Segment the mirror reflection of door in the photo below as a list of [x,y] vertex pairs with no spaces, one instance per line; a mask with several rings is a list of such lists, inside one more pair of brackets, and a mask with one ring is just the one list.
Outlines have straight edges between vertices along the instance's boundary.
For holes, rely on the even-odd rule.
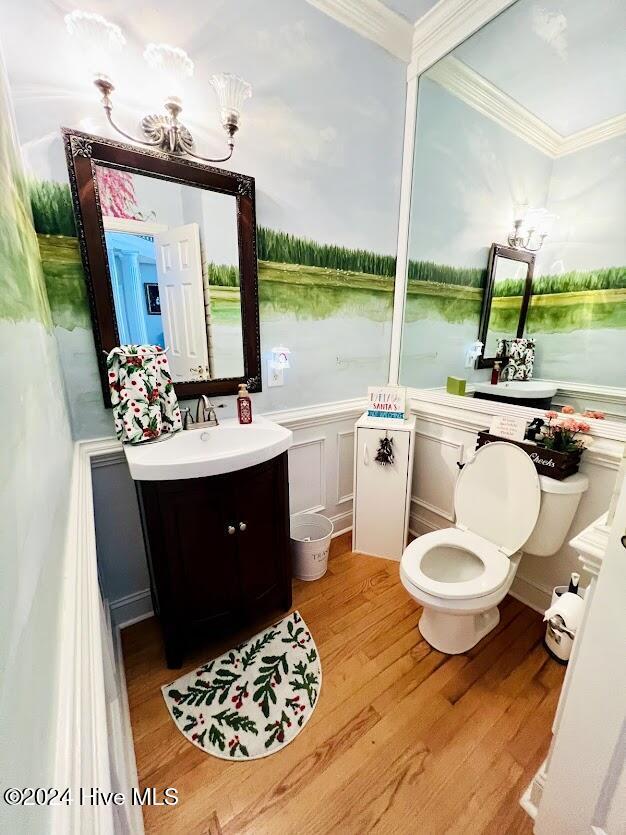
[[244,368],[236,198],[231,195],[98,165],[96,171],[117,328],[120,344],[157,344],[166,349],[174,382],[193,382],[243,376]]
[[499,339],[515,337],[518,333],[519,322],[524,300],[525,283],[528,272],[528,264],[500,256],[496,256],[493,271],[494,279],[492,300],[485,342],[484,354],[487,358],[495,356]]
[[190,379],[190,374],[200,380],[211,378],[208,347],[211,336],[205,317],[199,227],[194,223],[183,226],[173,227],[155,237],[157,260],[157,271],[164,335],[168,350],[169,366],[174,381]]

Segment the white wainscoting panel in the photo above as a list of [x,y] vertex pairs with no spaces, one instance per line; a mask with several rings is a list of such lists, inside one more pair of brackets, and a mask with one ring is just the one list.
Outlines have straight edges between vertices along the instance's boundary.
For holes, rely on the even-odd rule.
[[425,428],[417,428],[415,434],[415,451],[413,481],[413,499],[414,503],[452,522],[454,521],[454,489],[459,469],[457,463],[463,461],[464,445],[460,440],[443,438],[441,432],[435,433]]
[[337,460],[338,464],[337,469],[337,503],[341,504],[348,501],[352,501],[353,497],[354,465],[354,430],[337,432],[337,439],[338,451]]
[[325,474],[325,435],[293,443],[289,451],[290,514],[308,511],[313,512],[323,511],[326,505]]

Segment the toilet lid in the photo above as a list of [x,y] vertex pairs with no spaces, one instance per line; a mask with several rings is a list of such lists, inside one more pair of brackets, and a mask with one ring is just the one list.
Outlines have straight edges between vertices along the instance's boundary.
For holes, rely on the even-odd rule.
[[540,508],[541,495],[539,477],[533,463],[527,453],[519,447],[506,442],[492,442],[478,449],[473,459],[462,468],[457,481],[454,500],[457,524],[493,543],[510,555],[520,549],[529,538],[536,524]]

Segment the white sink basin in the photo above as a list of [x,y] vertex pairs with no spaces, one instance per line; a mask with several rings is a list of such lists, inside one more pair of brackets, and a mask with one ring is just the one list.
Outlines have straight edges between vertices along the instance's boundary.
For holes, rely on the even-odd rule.
[[124,449],[132,478],[136,480],[169,480],[195,478],[233,472],[265,462],[286,451],[292,444],[292,431],[261,417],[255,417],[252,424],[241,425],[234,419],[225,419],[216,427],[203,427],[179,432],[169,439],[137,446],[125,445]]
[[501,382],[495,385],[488,383],[474,383],[474,390],[486,394],[490,394],[496,396],[503,396],[522,400],[527,399],[550,398],[556,394],[557,389],[554,385],[538,381],[529,380],[523,381],[513,381]]

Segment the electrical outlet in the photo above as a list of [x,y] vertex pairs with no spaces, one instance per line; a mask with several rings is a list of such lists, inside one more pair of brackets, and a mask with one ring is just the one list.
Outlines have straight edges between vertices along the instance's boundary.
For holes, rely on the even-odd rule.
[[274,387],[283,386],[284,382],[284,370],[281,366],[277,366],[272,360],[268,360],[268,387]]

